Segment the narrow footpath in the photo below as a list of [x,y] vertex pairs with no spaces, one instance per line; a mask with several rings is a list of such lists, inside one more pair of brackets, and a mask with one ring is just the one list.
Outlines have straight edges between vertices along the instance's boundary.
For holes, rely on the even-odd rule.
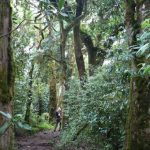
[[43,131],[38,133],[37,133],[33,135],[22,137],[17,137],[16,142],[17,146],[17,150],[56,150],[56,145],[60,144],[59,143],[59,136],[60,132],[47,131]]

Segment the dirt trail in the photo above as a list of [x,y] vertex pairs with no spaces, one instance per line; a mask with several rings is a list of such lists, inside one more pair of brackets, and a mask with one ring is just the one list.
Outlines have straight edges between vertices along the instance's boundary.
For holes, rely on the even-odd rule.
[[22,137],[17,137],[16,141],[17,147],[18,149],[16,150],[56,150],[55,145],[59,143],[59,136],[60,132],[46,131],[42,131],[44,132],[40,132],[30,136]]

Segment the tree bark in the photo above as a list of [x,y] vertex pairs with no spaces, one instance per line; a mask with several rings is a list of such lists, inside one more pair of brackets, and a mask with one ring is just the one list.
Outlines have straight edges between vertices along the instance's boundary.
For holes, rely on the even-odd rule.
[[66,77],[67,65],[65,55],[65,50],[67,38],[69,31],[66,31],[64,28],[64,26],[63,21],[60,21],[60,30],[61,34],[60,41],[61,42],[60,45],[61,59],[62,64],[60,65],[62,66],[61,69],[62,67],[61,78],[60,76],[61,80],[62,86],[65,86],[66,82]]
[[[137,59],[135,55],[132,61],[131,69],[138,75],[136,77],[132,77],[130,85],[130,92],[129,111],[127,125],[127,133],[126,150],[148,150],[150,147],[150,140],[149,142],[150,136],[150,122],[149,124],[150,118],[150,86],[149,88],[150,78],[145,76],[141,76],[137,74],[141,66],[138,64],[143,63],[144,63],[144,59]],[[133,0],[126,0],[126,25],[127,33],[129,38],[128,40],[128,44],[131,50],[135,52],[135,49],[132,49],[132,47],[138,44],[137,41],[137,34],[141,32],[140,30],[141,20],[139,22],[139,18],[143,18],[141,16],[143,15],[141,9],[140,9],[144,3],[146,1],[141,2],[137,0],[136,2]]]
[[38,111],[38,115],[41,116],[43,112],[43,103],[41,93],[39,91],[38,96],[38,104],[39,108]]
[[88,54],[88,58],[89,70],[89,74],[90,76],[93,75],[95,67],[98,65],[102,65],[105,57],[106,53],[105,51],[97,47],[94,47],[94,46],[91,36],[86,33],[82,31],[80,31],[81,35],[81,39],[84,44],[86,47]]
[[[12,116],[12,101],[13,93],[14,79],[13,75],[12,58],[12,52],[10,44],[11,40],[10,38],[10,34],[12,26],[11,19],[11,12],[12,12],[9,0],[1,0],[0,3],[0,37],[1,35],[0,42],[0,111],[11,114]],[[13,143],[13,128],[11,127],[9,127],[5,133],[1,136],[0,137],[0,150],[11,150],[14,148]],[[10,120],[4,117],[5,116],[0,115],[0,126],[4,125],[4,123]],[[3,35],[7,35],[8,36],[3,36]]]
[[[80,80],[82,81],[84,78],[86,74],[84,61],[83,56],[81,49],[81,45],[80,32],[80,21],[74,26],[73,30],[74,38],[74,45],[75,55],[78,71]],[[82,15],[83,9],[85,4],[85,0],[76,0],[77,5],[76,10],[76,18]]]
[[52,65],[51,70],[52,74],[51,72],[51,78],[49,84],[49,90],[50,94],[49,99],[49,114],[50,118],[49,116],[49,121],[54,121],[52,120],[56,117],[55,116],[54,114],[57,107],[57,100],[56,85],[56,77],[54,71],[54,65]]
[[28,92],[28,97],[26,105],[25,121],[25,122],[29,124],[30,124],[30,112],[31,114],[30,110],[31,111],[30,107],[31,109],[32,97],[32,90],[33,76],[34,65],[32,61],[30,72],[29,70],[29,85],[28,89],[29,87]]
[[[42,92],[40,86],[41,88],[39,80],[37,78],[37,85],[38,91],[37,89],[38,101],[38,115],[41,116],[44,111],[43,105],[44,107],[42,97]],[[40,72],[39,75],[40,77]]]

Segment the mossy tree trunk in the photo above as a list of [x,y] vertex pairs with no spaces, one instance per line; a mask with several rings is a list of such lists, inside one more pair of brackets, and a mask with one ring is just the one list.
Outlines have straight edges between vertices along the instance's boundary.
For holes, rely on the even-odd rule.
[[[132,61],[131,69],[137,74],[135,77],[132,77],[130,85],[130,94],[129,109],[127,129],[127,133],[126,150],[148,150],[150,147],[150,86],[149,88],[150,78],[147,76],[142,76],[138,75],[139,68],[140,69],[141,68],[140,64],[145,62],[144,61],[143,59],[140,59],[135,56]],[[128,44],[131,50],[132,51],[136,52],[136,50],[131,48],[139,43],[137,41],[137,36],[141,31],[140,27],[142,19],[143,13],[140,8],[142,8],[146,1],[142,1],[126,0],[126,24],[127,34],[129,38],[128,40]]]
[[[4,111],[3,112],[12,114],[12,106],[13,88],[14,82],[12,64],[12,52],[10,44],[10,34],[12,25],[11,22],[11,12],[10,1],[8,0],[0,0],[0,111]],[[0,150],[12,150],[13,148],[13,130],[10,126],[2,136],[0,136]],[[8,119],[1,115],[0,116],[0,126],[4,125],[8,120]]]
[[[83,80],[85,75],[86,75],[84,60],[83,55],[81,49],[81,44],[80,29],[80,21],[74,26],[73,30],[74,40],[74,45],[75,55],[78,71],[80,80],[82,81]],[[85,0],[76,0],[77,5],[76,10],[76,18],[82,15],[83,9],[85,4]]]
[[[40,82],[37,78],[37,86],[38,90],[37,91],[38,105],[38,115],[41,116],[44,111],[44,106],[43,102],[42,93]],[[40,71],[38,75],[40,76]]]
[[87,48],[88,56],[89,71],[89,75],[93,75],[94,71],[94,67],[96,64],[96,59],[97,49],[98,48],[94,47],[93,42],[90,36],[86,33],[82,31],[80,32],[82,41],[86,47]]
[[[67,81],[66,83],[67,75],[67,64],[65,55],[66,49],[66,45],[68,34],[70,30],[66,30],[64,27],[64,23],[63,20],[60,20],[60,34],[61,32],[60,41],[60,45],[61,61],[61,71],[59,79],[60,77],[60,84],[59,91],[60,91],[58,95],[59,95],[58,101],[57,102],[57,106],[61,106],[63,110],[64,91],[67,89]],[[62,125],[64,122],[64,116],[62,112]]]
[[26,106],[25,119],[24,119],[26,123],[30,124],[30,117],[31,111],[32,97],[32,91],[33,77],[34,63],[32,62],[30,71],[29,72],[29,84],[28,89],[29,87],[28,92],[28,94]]
[[55,115],[54,114],[57,107],[57,100],[56,85],[56,75],[54,70],[55,66],[55,63],[52,63],[51,66],[50,70],[51,68],[51,74],[49,84],[49,108],[48,106],[49,112],[49,117],[50,115],[49,120],[49,121],[53,121],[55,117]]
[[103,64],[106,53],[105,51],[99,48],[94,46],[91,36],[86,33],[87,32],[80,31],[81,37],[82,42],[83,42],[86,47],[88,54],[88,58],[89,70],[89,74],[90,76],[93,75],[95,68],[97,65],[101,65]]
[[62,20],[60,20],[60,30],[61,34],[60,39],[60,46],[61,60],[61,65],[60,63],[61,67],[61,71],[60,80],[62,81],[60,81],[62,85],[62,86],[66,86],[66,82],[67,76],[66,78],[67,71],[66,73],[67,69],[67,64],[65,56],[66,48],[65,50],[66,46],[67,38],[69,31],[68,31],[64,28],[64,24]]
[[43,112],[43,104],[42,97],[40,92],[38,92],[38,115],[41,116]]

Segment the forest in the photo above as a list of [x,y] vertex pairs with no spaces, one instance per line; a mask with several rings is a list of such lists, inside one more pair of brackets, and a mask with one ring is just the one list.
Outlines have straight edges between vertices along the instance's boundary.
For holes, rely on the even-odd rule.
[[150,150],[150,0],[0,0],[0,150]]

